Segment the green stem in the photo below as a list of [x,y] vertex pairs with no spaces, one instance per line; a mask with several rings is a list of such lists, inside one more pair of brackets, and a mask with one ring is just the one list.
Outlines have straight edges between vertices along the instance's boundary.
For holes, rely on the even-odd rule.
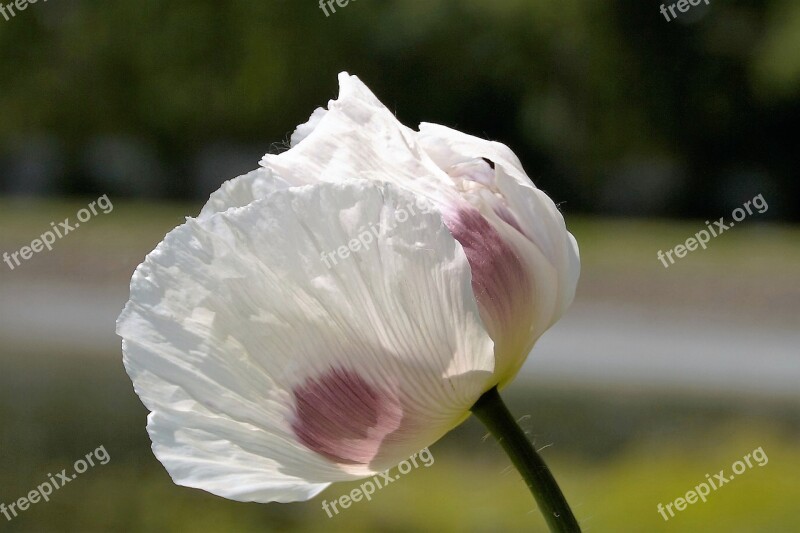
[[489,430],[502,446],[522,476],[535,499],[552,533],[580,533],[580,528],[565,498],[551,472],[534,448],[505,405],[495,387],[482,395],[471,409],[473,413]]

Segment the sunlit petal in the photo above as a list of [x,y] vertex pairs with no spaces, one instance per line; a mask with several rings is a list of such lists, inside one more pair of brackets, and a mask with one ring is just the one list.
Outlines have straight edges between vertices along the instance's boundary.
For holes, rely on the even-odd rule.
[[[391,186],[358,181],[279,190],[256,202],[188,222],[171,233],[136,271],[131,284],[131,300],[119,320],[118,332],[124,339],[125,363],[139,395],[152,412],[148,426],[155,452],[177,482],[243,501],[287,501],[310,498],[331,481],[357,478],[386,469],[433,442],[464,419],[470,406],[493,382],[494,344],[483,326],[472,289],[470,266],[465,253],[435,211],[423,212],[416,197]],[[341,246],[350,246],[347,257],[326,255]]]

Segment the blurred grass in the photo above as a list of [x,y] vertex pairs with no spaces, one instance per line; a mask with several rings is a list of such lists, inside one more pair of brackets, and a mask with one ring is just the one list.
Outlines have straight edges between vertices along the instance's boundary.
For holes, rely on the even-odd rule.
[[[98,214],[56,243],[55,248],[59,243],[69,241],[69,249],[98,249],[114,251],[129,248],[140,248],[157,244],[166,232],[183,222],[185,216],[196,216],[203,204],[177,204],[127,201],[117,202],[110,198],[114,209],[106,215],[100,209]],[[50,228],[50,222],[58,223],[68,218],[74,223],[78,211],[97,198],[87,198],[83,201],[0,198],[0,234],[7,243],[12,240],[20,247],[27,244]]]
[[[663,264],[656,258],[658,250],[666,251],[684,243],[698,232],[707,228],[703,221],[680,221],[645,219],[612,219],[573,217],[566,216],[568,227],[580,244],[582,261],[599,268],[650,268],[657,265],[659,272],[664,270]],[[699,248],[669,267],[670,274],[681,269],[713,270],[724,264],[726,274],[749,273],[768,269],[795,273],[800,263],[800,229],[790,225],[766,224],[753,217],[710,240],[705,251]]]

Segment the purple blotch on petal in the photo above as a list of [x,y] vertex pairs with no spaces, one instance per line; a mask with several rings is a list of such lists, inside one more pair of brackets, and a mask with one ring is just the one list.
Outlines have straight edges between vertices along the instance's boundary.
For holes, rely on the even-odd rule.
[[471,268],[473,290],[478,304],[486,311],[496,324],[508,324],[520,310],[519,305],[532,297],[533,283],[516,252],[480,213],[477,209],[470,207],[461,207],[445,215],[445,223],[453,236],[462,246]]
[[293,390],[295,405],[295,417],[291,425],[299,440],[310,449],[337,463],[344,464],[367,464],[374,459],[386,437],[399,427],[402,420],[403,410],[396,397],[391,393],[370,384],[356,372],[341,368],[334,368],[321,376],[307,379]]

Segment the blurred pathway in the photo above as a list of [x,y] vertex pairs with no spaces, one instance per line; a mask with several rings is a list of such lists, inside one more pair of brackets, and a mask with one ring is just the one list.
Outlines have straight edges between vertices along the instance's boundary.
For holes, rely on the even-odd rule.
[[539,341],[523,370],[538,380],[575,381],[601,385],[629,385],[646,389],[650,387],[712,392],[721,391],[749,394],[788,395],[800,397],[800,331],[785,324],[762,322],[755,318],[747,323],[730,317],[715,318],[699,312],[683,309],[662,309],[632,304],[579,303]]
[[[686,309],[674,310],[629,303],[605,303],[579,301],[560,322],[541,339],[523,370],[523,377],[539,381],[577,383],[589,386],[615,386],[768,395],[800,395],[800,331],[785,324],[721,316],[716,317]],[[95,286],[68,283],[22,281],[14,284],[3,283],[0,287],[0,344],[4,352],[17,351],[41,357],[55,357],[89,353],[111,359],[120,357],[120,342],[114,332],[114,323],[127,298],[127,287],[124,283]]]

